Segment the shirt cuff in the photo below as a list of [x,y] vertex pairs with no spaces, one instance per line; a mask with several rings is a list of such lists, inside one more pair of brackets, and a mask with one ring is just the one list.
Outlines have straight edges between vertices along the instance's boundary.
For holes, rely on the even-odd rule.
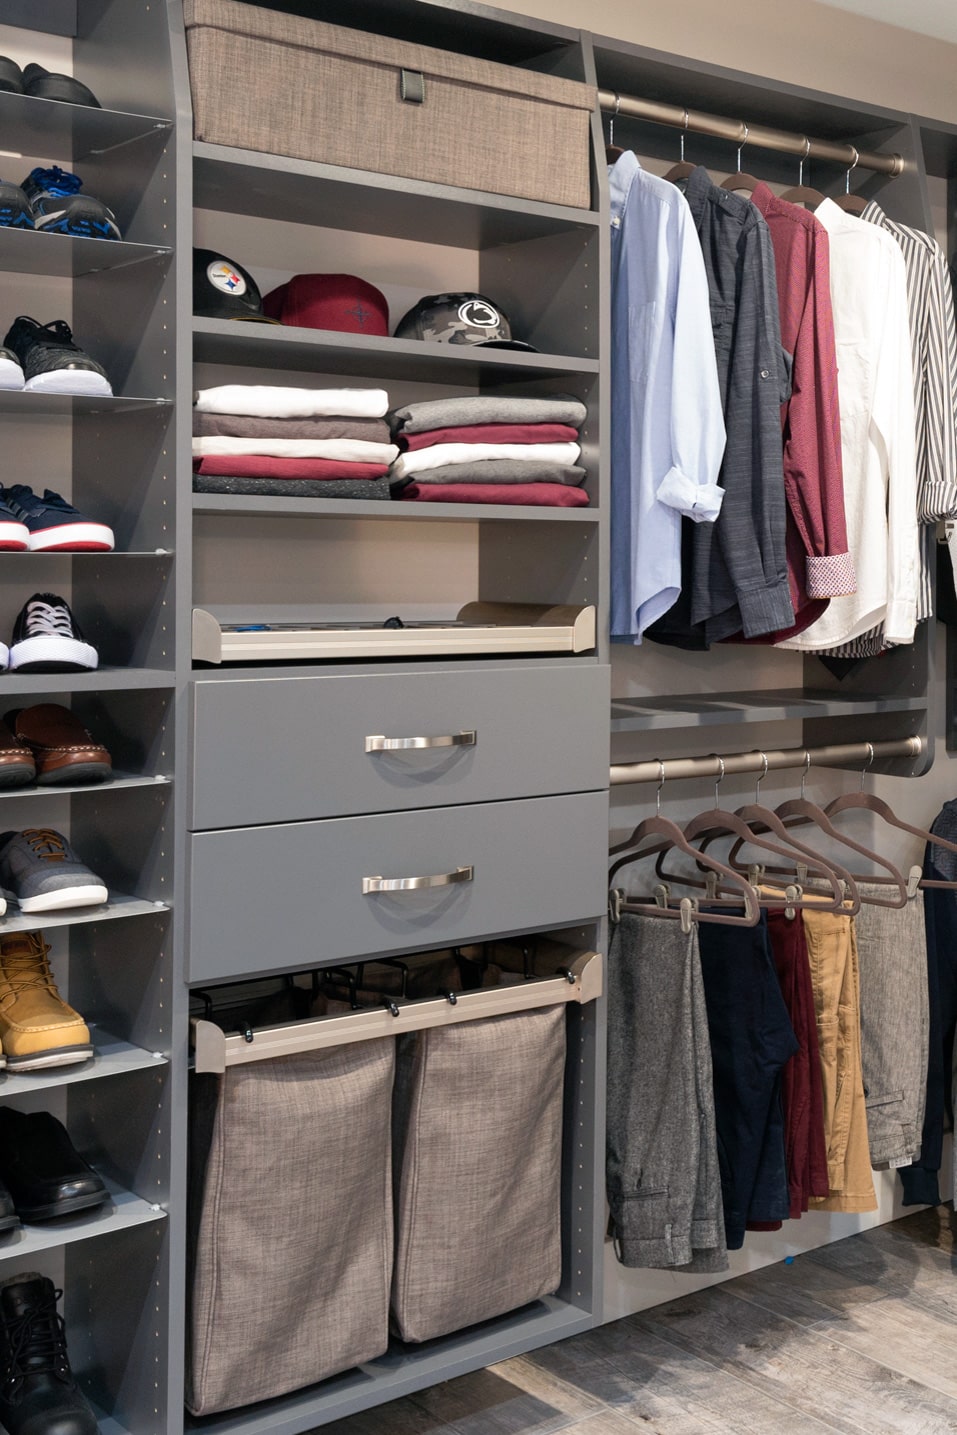
[[696,522],[714,522],[719,515],[725,491],[717,484],[698,484],[676,467],[672,467],[663,478],[656,495],[658,500]]
[[754,638],[788,629],[794,624],[795,616],[786,575],[765,588],[751,592],[738,592],[737,599],[743,633],[746,638]]
[[916,602],[912,600],[898,599],[889,603],[884,621],[884,635],[885,643],[899,645],[911,644],[914,639],[916,623]]
[[807,555],[806,587],[808,596],[815,599],[848,596],[857,592],[857,582],[853,560],[850,552],[821,556]]

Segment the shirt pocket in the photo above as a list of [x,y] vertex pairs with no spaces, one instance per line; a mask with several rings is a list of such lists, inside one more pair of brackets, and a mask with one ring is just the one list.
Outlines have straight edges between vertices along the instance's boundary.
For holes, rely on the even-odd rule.
[[836,342],[839,401],[842,420],[851,419],[857,422],[867,418],[871,407],[874,384],[874,365],[869,346],[861,339]]

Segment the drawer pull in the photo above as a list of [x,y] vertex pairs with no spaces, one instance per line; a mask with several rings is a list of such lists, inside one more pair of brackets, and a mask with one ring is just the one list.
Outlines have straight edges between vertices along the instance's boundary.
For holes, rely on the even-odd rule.
[[385,878],[377,875],[362,878],[362,893],[365,895],[388,892],[398,892],[439,887],[472,881],[474,877],[474,867],[470,865],[458,867],[451,872],[415,877]]
[[365,736],[365,749],[367,753],[458,747],[474,747],[477,742],[477,732],[473,730],[463,730],[458,733],[431,736],[387,737],[383,735]]

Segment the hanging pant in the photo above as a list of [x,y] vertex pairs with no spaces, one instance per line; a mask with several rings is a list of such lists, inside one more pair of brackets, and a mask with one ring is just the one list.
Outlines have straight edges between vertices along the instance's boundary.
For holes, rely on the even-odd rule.
[[[860,962],[860,1001],[863,1080],[865,1089],[870,1159],[873,1168],[907,1164],[920,1152],[928,1062],[929,1012],[923,892],[919,892],[902,908],[889,908],[863,904],[854,921]],[[861,883],[860,894],[887,896],[887,887]]]
[[781,1094],[781,1071],[798,1048],[771,955],[765,913],[756,928],[737,928],[700,924],[699,939],[713,1063],[716,1121],[727,1246],[738,1250],[743,1244],[747,1221],[776,1222],[788,1217],[790,1209]]
[[611,935],[608,959],[608,1048],[606,1182],[616,1254],[623,1266],[710,1271],[727,1270],[717,1157],[710,1050],[696,930],[683,935],[678,921],[624,913]]
[[812,1198],[811,1208],[847,1212],[866,1212],[877,1208],[870,1166],[865,1099],[861,1063],[859,970],[854,918],[841,912],[823,912],[807,907],[802,911],[815,999],[824,1097],[824,1122],[827,1150],[829,1193],[824,1199]]

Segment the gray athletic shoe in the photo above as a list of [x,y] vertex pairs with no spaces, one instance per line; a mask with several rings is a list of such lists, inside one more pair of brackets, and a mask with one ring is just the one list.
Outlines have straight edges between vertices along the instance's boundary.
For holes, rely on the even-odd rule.
[[100,878],[84,865],[62,835],[54,830],[41,828],[0,834],[0,884],[13,895],[23,913],[38,913],[106,903],[108,895],[107,889]]

